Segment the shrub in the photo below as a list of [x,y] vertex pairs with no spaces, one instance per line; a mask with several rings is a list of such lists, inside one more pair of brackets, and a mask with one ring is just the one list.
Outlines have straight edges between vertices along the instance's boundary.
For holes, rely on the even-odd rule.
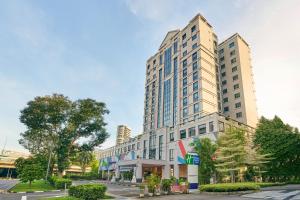
[[170,179],[162,179],[162,187],[163,191],[167,191],[166,192],[170,191],[170,187],[172,183],[172,180]]
[[50,184],[56,188],[59,189],[64,189],[65,187],[65,183],[68,189],[72,184],[72,181],[70,179],[55,177],[57,176],[53,176],[48,179]]
[[266,187],[277,186],[281,186],[286,184],[287,183],[273,182],[275,183],[271,182],[263,182],[259,183],[254,183],[260,186],[261,188]]
[[72,185],[72,181],[69,179],[61,178],[57,178],[54,182],[54,184],[55,188],[59,189],[63,189],[65,188],[65,184],[67,189],[68,188]]
[[69,174],[62,177],[65,178],[66,178],[74,180],[90,180],[99,179],[99,175],[97,174],[91,173],[87,173],[83,175],[77,175]]
[[211,192],[231,192],[240,191],[255,190],[259,190],[260,188],[260,186],[254,183],[225,183],[223,184],[215,184],[201,185],[200,187],[200,191]]
[[69,195],[80,199],[87,200],[94,200],[101,199],[105,197],[105,193],[107,189],[107,188],[105,185],[101,184],[85,184],[87,185],[71,186],[69,190]]

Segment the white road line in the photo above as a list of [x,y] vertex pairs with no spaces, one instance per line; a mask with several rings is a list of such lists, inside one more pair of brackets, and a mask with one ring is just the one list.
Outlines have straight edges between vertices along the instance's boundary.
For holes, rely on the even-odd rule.
[[27,197],[26,196],[22,196],[21,200],[27,200]]

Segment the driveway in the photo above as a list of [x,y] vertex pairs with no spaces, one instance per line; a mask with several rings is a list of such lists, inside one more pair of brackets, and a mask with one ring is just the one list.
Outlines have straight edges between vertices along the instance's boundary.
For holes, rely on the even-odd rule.
[[5,192],[12,188],[18,183],[19,183],[19,180],[15,179],[10,179],[12,180],[6,179],[0,179],[0,192],[3,191],[1,192]]

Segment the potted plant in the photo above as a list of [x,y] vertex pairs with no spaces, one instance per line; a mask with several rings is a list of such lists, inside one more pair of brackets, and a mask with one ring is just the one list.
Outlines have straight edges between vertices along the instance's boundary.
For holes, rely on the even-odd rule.
[[155,186],[155,194],[156,196],[160,196],[160,186],[161,185],[157,184]]
[[171,184],[172,184],[172,180],[168,179],[163,179],[162,182],[162,190],[163,190],[165,195],[167,195],[169,193]]
[[140,192],[139,197],[142,198],[144,197],[145,187],[142,183],[139,187],[140,188]]
[[185,181],[185,189],[184,193],[188,194],[189,193],[190,183],[187,181]]
[[[159,187],[160,179],[159,177],[153,174],[150,174],[152,175],[148,177],[147,184],[149,195],[149,196],[153,196],[154,191],[155,193],[155,189],[156,189]],[[158,189],[158,191],[156,190],[156,195],[160,195],[160,191]]]
[[148,188],[148,193],[150,197],[152,197],[154,193],[155,188],[155,184],[152,182],[148,182],[147,186]]

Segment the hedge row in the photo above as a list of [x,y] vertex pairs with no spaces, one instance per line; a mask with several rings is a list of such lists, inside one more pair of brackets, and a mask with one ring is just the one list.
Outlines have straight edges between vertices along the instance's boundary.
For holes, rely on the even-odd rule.
[[86,174],[84,175],[68,175],[62,176],[65,178],[75,180],[92,180],[97,179],[99,178],[97,174]]
[[224,183],[222,184],[215,184],[201,185],[200,187],[200,191],[205,192],[231,192],[240,191],[255,190],[259,190],[260,188],[260,186],[254,183]]
[[70,179],[55,177],[57,176],[53,176],[49,178],[49,183],[53,186],[58,189],[65,189],[65,184],[67,189],[68,188],[72,185],[72,181]]
[[107,188],[105,185],[101,184],[88,184],[84,185],[72,186],[69,188],[69,195],[80,199],[87,200],[93,200],[102,199],[105,197],[105,193],[107,189]]

